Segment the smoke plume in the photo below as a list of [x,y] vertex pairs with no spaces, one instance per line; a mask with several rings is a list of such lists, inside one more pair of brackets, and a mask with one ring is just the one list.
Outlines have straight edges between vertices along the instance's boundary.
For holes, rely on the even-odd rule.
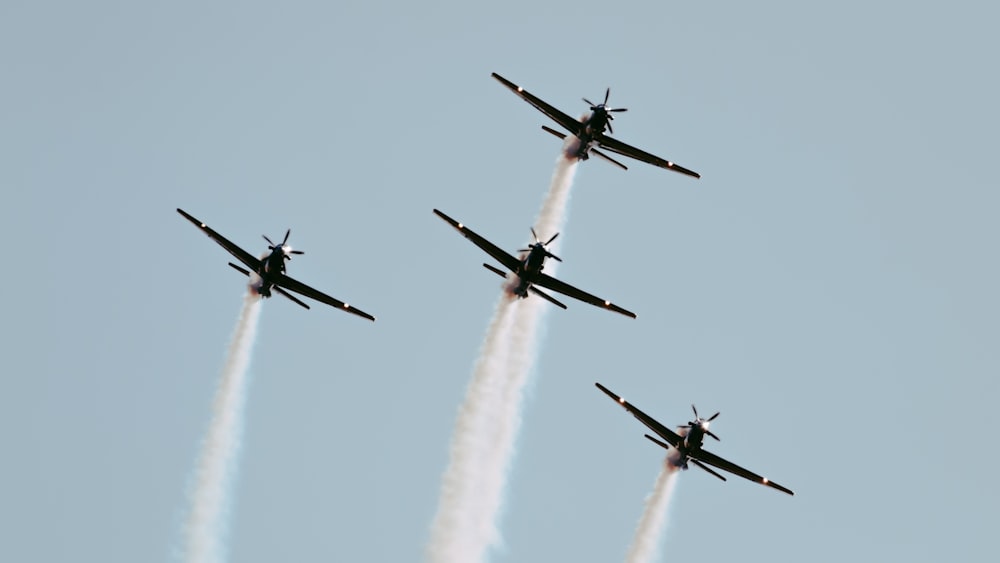
[[626,558],[626,563],[653,563],[666,522],[667,507],[676,483],[677,469],[669,460],[665,460],[652,492],[647,499],[644,511],[639,521],[633,541]]
[[203,443],[196,470],[194,487],[190,497],[191,505],[185,529],[185,560],[189,563],[222,563],[226,557],[225,547],[228,513],[232,503],[231,496],[237,472],[238,453],[244,424],[243,413],[246,393],[248,368],[260,310],[260,298],[252,292],[248,292],[233,334],[217,391],[213,403],[211,421]]

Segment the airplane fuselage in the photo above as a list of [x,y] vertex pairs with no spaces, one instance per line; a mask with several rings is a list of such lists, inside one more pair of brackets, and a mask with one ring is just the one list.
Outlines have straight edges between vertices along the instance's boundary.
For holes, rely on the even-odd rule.
[[604,111],[599,109],[580,119],[585,124],[580,134],[576,136],[577,142],[571,144],[567,151],[568,154],[581,160],[587,160],[591,149],[596,137],[601,134],[606,130],[608,122],[608,114]]
[[520,266],[515,273],[519,279],[519,284],[511,291],[523,299],[528,296],[528,290],[536,277],[541,273],[544,268],[544,262],[546,258],[546,250],[540,245],[532,245],[528,253],[522,261]]
[[684,443],[683,441],[684,450],[691,451],[695,451],[701,449],[705,434],[703,429],[698,425],[693,425],[688,430],[687,434],[684,437]]
[[257,293],[263,297],[271,297],[271,289],[275,284],[274,278],[285,272],[285,263],[286,255],[284,251],[281,247],[276,247],[271,251],[260,256],[260,268],[250,276],[249,286]]
[[692,456],[691,454],[699,451],[702,447],[705,434],[705,430],[700,424],[692,423],[689,428],[683,428],[678,433],[682,436],[683,440],[677,444],[676,449],[678,453],[678,459],[671,462],[677,466],[687,470],[687,462]]

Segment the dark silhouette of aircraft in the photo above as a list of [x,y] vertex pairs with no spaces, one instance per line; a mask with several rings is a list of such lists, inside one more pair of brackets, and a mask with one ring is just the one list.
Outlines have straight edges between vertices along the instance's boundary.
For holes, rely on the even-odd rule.
[[290,228],[281,243],[276,246],[266,235],[262,236],[268,244],[269,253],[263,254],[260,259],[255,258],[247,252],[210,228],[204,223],[179,208],[177,212],[201,229],[206,234],[246,266],[249,270],[231,262],[230,266],[250,278],[250,288],[263,297],[271,297],[271,289],[307,309],[311,307],[288,292],[294,292],[344,311],[375,321],[375,317],[304,284],[286,275],[286,260],[290,260],[292,255],[301,255],[303,251],[292,249],[287,243],[290,233]]
[[[457,221],[435,208],[434,213],[450,224],[463,235],[518,276],[518,284],[509,290],[520,298],[527,297],[529,291],[545,299],[561,308],[566,309],[566,305],[534,286],[540,286],[587,303],[631,317],[636,318],[635,314],[608,301],[597,297],[542,273],[545,259],[552,258],[561,262],[560,258],[551,253],[546,247],[557,237],[557,233],[544,243],[540,241],[532,228],[535,243],[524,249],[519,250],[523,258],[517,258],[499,248]],[[482,265],[502,277],[506,278],[507,272],[486,263]]]
[[686,470],[688,461],[724,481],[725,477],[708,467],[710,465],[733,474],[794,496],[793,491],[724,459],[702,448],[704,436],[709,436],[718,441],[718,437],[709,430],[710,422],[719,416],[718,412],[706,419],[699,416],[696,409],[692,406],[696,419],[679,428],[680,433],[671,430],[626,401],[599,383],[594,383],[598,388],[613,399],[645,425],[663,439],[663,441],[646,434],[646,438],[666,449],[675,448],[679,455],[678,465]]
[[[590,106],[591,114],[576,120],[496,73],[492,73],[492,76],[520,97],[553,120],[577,138],[577,142],[568,148],[567,155],[586,161],[592,153],[613,164],[627,170],[626,166],[597,149],[597,147],[662,168],[682,173],[700,179],[700,174],[681,166],[674,162],[658,157],[610,137],[605,131],[613,135],[612,121],[615,113],[627,111],[627,108],[612,108],[607,105],[611,88],[607,88],[603,103],[595,104],[584,97],[583,101]],[[563,133],[542,125],[542,129],[562,139],[567,135]]]

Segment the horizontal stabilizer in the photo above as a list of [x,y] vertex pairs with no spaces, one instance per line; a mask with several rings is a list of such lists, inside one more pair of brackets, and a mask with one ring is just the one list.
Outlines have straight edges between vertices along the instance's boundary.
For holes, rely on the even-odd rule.
[[651,435],[645,434],[644,436],[651,441],[664,448],[669,450],[671,447],[670,445],[666,443],[659,440]]
[[484,267],[502,277],[506,278],[507,274],[498,268],[486,263],[482,263]]
[[280,294],[299,305],[307,309],[310,309],[309,305],[308,305],[291,294],[280,287],[276,285],[272,288]]
[[545,299],[559,307],[563,309],[567,309],[566,305],[558,301],[549,295],[545,293],[533,286],[532,285],[529,289],[531,292]]
[[691,458],[690,457],[690,461],[699,467],[711,474],[715,476],[724,481],[726,481],[726,478],[720,474],[714,471],[701,462],[695,459]]
[[590,153],[591,152],[601,158],[619,167],[624,170],[629,169],[625,165],[615,160],[603,153],[596,149],[591,149]]
[[566,134],[555,130],[547,126],[543,125],[542,129],[549,133],[558,137],[561,139],[565,139],[566,135]]
[[231,262],[227,264],[244,275],[248,276],[250,275],[249,271]]

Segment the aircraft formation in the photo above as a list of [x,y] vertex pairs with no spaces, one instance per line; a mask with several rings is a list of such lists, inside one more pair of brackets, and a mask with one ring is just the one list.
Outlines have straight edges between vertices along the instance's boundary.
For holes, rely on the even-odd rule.
[[[512,298],[523,299],[535,295],[562,309],[568,306],[548,292],[555,293],[635,319],[634,312],[571,285],[544,272],[546,260],[563,261],[548,249],[560,233],[538,233],[531,227],[533,242],[511,254],[467,226],[438,209],[432,212],[487,254],[501,266],[483,263],[485,268],[507,280],[503,288]],[[607,154],[613,153],[698,179],[700,174],[673,162],[627,144],[612,137],[614,115],[628,110],[609,106],[610,88],[606,90],[603,101],[596,104],[584,98],[590,112],[577,120],[498,74],[493,73],[492,77],[557,124],[565,133],[543,125],[541,129],[564,140],[564,155],[567,159],[583,161],[594,155],[622,169],[628,168]],[[292,248],[288,243],[290,228],[278,245],[265,235],[268,250],[257,258],[184,210],[177,207],[177,212],[232,255],[238,263],[228,262],[229,266],[247,277],[249,290],[264,299],[276,292],[308,310],[310,306],[296,295],[304,297],[374,322],[375,316],[290,277],[286,272],[288,261],[304,252]],[[645,434],[646,438],[669,451],[667,460],[674,468],[685,469],[692,464],[726,482],[722,471],[791,495],[793,491],[706,450],[703,443],[706,436],[718,441],[719,437],[710,430],[710,424],[720,413],[702,419],[693,405],[694,419],[674,430],[659,422],[601,384],[596,382],[597,387],[647,427],[655,435]]]

